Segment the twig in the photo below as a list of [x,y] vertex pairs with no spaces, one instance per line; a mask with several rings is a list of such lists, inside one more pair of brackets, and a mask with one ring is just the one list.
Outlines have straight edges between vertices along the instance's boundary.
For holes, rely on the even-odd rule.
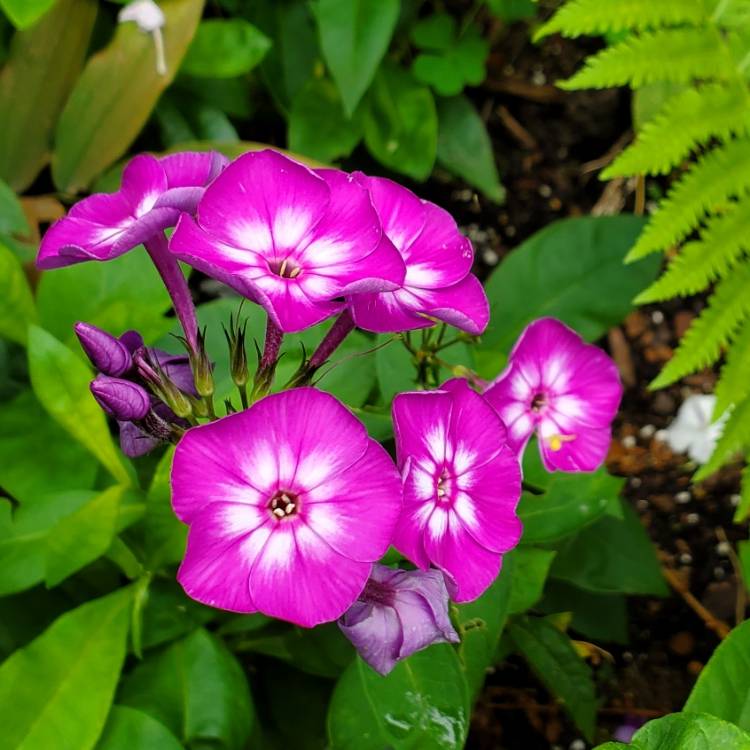
[[496,109],[501,122],[508,132],[517,140],[520,145],[529,150],[538,150],[538,143],[531,133],[517,120],[505,106],[501,105]]
[[735,624],[738,625],[745,619],[745,614],[747,603],[747,599],[745,585],[741,563],[723,528],[718,526],[715,530],[716,535],[720,542],[728,546],[728,556],[734,571],[737,583],[735,605]]
[[632,138],[632,132],[628,130],[620,136],[614,144],[609,148],[605,154],[598,158],[587,162],[581,165],[580,172],[585,175],[591,172],[597,171],[609,165],[615,158],[628,144]]

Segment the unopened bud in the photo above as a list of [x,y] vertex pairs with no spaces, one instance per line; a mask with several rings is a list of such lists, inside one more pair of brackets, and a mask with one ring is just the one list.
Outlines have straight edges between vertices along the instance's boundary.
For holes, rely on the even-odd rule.
[[195,388],[199,396],[204,397],[209,397],[213,395],[214,391],[214,381],[212,373],[212,365],[207,355],[205,348],[205,330],[202,332],[198,331],[197,342],[197,351],[191,351],[190,358]]
[[100,375],[91,383],[90,388],[95,399],[106,413],[120,421],[133,421],[143,419],[148,413],[150,409],[150,397],[146,390],[136,383],[123,379]]
[[124,343],[100,328],[83,322],[79,322],[73,327],[84,351],[95,368],[103,374],[114,377],[118,377],[132,368],[132,358],[130,352]]
[[177,417],[186,418],[192,415],[193,410],[189,399],[166,374],[161,368],[157,362],[151,361],[147,350],[141,349],[134,356],[134,361],[139,375],[149,385],[156,396],[171,409]]
[[239,323],[235,323],[234,318],[230,316],[230,327],[228,332],[225,327],[224,331],[230,351],[230,371],[232,379],[235,385],[241,388],[247,385],[249,381],[249,373],[246,350],[246,322],[240,326]]

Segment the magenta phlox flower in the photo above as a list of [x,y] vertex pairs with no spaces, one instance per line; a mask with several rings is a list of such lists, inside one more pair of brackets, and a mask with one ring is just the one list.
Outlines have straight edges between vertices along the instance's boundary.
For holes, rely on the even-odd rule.
[[232,611],[262,613],[308,627],[340,617],[361,594],[373,565],[387,550],[401,506],[401,489],[397,469],[381,445],[369,438],[363,425],[333,396],[311,388],[299,388],[264,397],[247,410],[188,431],[177,445],[171,477],[173,507],[178,517],[190,526],[186,555],[177,576],[189,596],[208,605]]
[[113,194],[95,194],[76,203],[65,217],[54,223],[44,236],[37,260],[38,268],[51,269],[89,260],[105,261],[119,256],[176,223],[181,212],[193,213],[205,187],[221,170],[226,163],[226,158],[215,152],[184,152],[160,158],[145,154],[134,157],[124,169],[121,188]]
[[503,554],[519,543],[522,527],[515,511],[521,492],[521,477],[517,458],[507,444],[505,427],[495,411],[464,380],[450,380],[437,391],[401,393],[393,401],[393,419],[398,461],[404,484],[404,506],[394,537],[393,545],[419,567],[426,570],[431,562],[446,573],[452,598],[460,602],[476,599],[499,574]]
[[339,627],[356,648],[363,660],[383,676],[391,671],[397,662],[435,643],[457,643],[460,639],[449,618],[449,597],[443,574],[436,569],[410,571],[391,568],[375,563],[369,580],[357,600],[339,621]]
[[406,266],[406,273],[402,286],[393,291],[355,295],[350,301],[354,319],[359,327],[376,332],[393,332],[433,326],[435,318],[473,334],[479,334],[486,328],[489,318],[489,305],[481,283],[471,272],[473,250],[470,241],[460,233],[454,220],[446,211],[434,204],[420,199],[408,189],[384,178],[368,177],[358,172],[357,180],[367,188],[382,222],[385,235],[401,255]]
[[382,228],[366,190],[348,175],[336,170],[312,170],[275,151],[265,150],[245,154],[233,162],[209,187],[200,201],[196,219],[182,217],[170,242],[172,252],[187,263],[233,287],[243,295],[262,305],[275,325],[285,333],[299,332],[343,310],[343,295],[397,288],[404,277],[404,263],[390,243],[382,242]]
[[508,429],[508,440],[514,450],[520,454],[533,433],[537,433],[543,462],[548,471],[585,472],[596,470],[605,460],[611,440],[611,425],[622,397],[622,387],[616,366],[609,356],[596,346],[585,343],[578,334],[559,321],[550,317],[533,321],[521,334],[510,355],[507,367],[485,392],[486,399],[497,410]]

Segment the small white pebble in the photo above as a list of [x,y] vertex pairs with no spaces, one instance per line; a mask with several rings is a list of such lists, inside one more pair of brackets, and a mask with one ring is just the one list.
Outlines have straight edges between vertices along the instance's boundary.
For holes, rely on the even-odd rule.
[[515,236],[517,231],[515,226],[510,225],[505,228],[505,233],[508,237],[512,237]]
[[654,425],[648,424],[641,427],[639,431],[640,436],[645,439],[649,439],[655,435],[656,429]]
[[552,189],[549,185],[545,184],[541,184],[538,189],[539,195],[544,198],[549,198],[552,194]]
[[684,565],[688,565],[692,563],[693,559],[692,557],[693,556],[688,553],[682,553],[679,557],[679,562]]
[[731,544],[727,541],[720,541],[716,546],[716,553],[721,556],[728,557],[731,551]]
[[723,580],[726,576],[726,572],[721,566],[716,566],[713,571],[714,578],[718,580]]
[[696,525],[700,520],[700,516],[696,513],[689,513],[686,517],[686,522],[690,525]]
[[569,745],[569,750],[586,750],[586,743],[580,739],[576,739]]
[[656,431],[655,436],[654,434],[655,439],[661,442],[666,442],[668,438],[668,431],[665,429],[661,429]]
[[543,71],[539,70],[533,72],[531,79],[532,83],[536,86],[544,86],[547,82],[547,78]]
[[729,499],[732,506],[735,507],[739,506],[739,505],[741,501],[741,496],[738,494],[732,494]]
[[636,501],[636,506],[639,511],[644,511],[648,509],[649,505],[648,501],[645,499],[641,498]]
[[651,318],[654,324],[658,325],[664,322],[665,317],[662,311],[656,310],[652,312]]
[[682,491],[675,494],[675,499],[678,504],[686,504],[690,502],[692,498],[690,493],[687,491]]
[[635,436],[631,435],[627,435],[622,438],[622,444],[624,448],[630,449],[635,447],[637,443]]
[[483,251],[482,256],[483,260],[486,265],[493,266],[497,264],[499,260],[498,254],[494,250],[488,249]]
[[639,488],[642,484],[642,479],[639,477],[633,477],[630,479],[630,483],[633,488]]

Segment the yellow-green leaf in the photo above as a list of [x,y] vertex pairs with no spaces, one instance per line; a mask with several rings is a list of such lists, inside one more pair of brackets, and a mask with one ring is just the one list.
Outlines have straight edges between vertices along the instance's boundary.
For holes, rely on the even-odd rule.
[[0,242],[0,335],[23,345],[26,343],[28,324],[36,321],[37,315],[33,298],[25,275],[20,263],[14,254]]

